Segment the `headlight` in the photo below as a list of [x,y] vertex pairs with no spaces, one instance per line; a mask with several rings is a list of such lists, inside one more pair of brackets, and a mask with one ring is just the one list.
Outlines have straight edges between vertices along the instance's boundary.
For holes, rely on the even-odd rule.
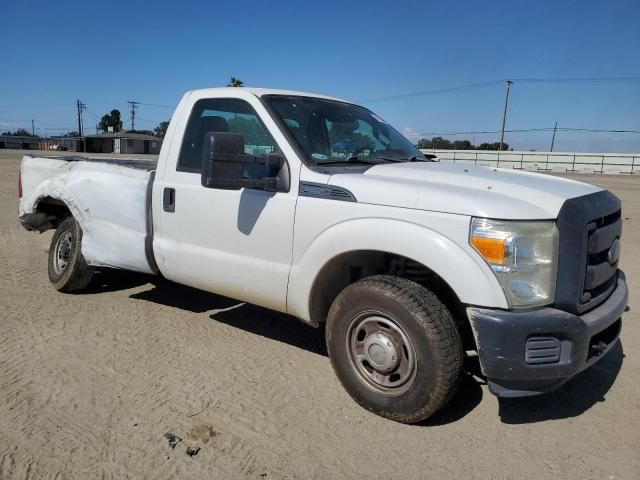
[[494,272],[504,291],[511,308],[529,308],[551,304],[554,298],[557,268],[558,232],[554,221],[505,221],[477,218],[473,218],[471,224],[470,243],[488,263]]

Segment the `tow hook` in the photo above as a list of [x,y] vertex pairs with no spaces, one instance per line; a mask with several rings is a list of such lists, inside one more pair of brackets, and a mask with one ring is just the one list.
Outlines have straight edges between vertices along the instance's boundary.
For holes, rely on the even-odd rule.
[[599,341],[599,342],[591,346],[590,348],[592,356],[596,356],[597,357],[603,354],[604,352],[607,348],[608,344],[602,341]]

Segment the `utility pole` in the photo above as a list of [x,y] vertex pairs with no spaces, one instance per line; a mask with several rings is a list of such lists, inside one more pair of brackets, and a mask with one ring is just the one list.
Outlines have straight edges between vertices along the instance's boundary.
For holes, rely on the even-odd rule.
[[[86,108],[86,104],[82,103],[78,98],[77,103],[78,128],[79,137],[84,137],[83,130],[83,118],[82,113]],[[82,145],[82,152],[86,151],[86,147],[84,139],[78,140]],[[77,145],[77,141],[76,144]]]
[[557,120],[554,125],[553,133],[552,138],[550,150],[550,152],[553,152],[554,145],[556,132],[557,128]]
[[35,130],[34,121],[33,119],[31,120],[32,126],[32,135],[35,136]]
[[504,107],[503,114],[501,134],[499,147],[499,151],[502,151],[504,136],[507,112],[510,86],[513,82],[507,79],[506,84],[506,94]]
[[79,136],[83,137],[83,117],[82,113],[86,108],[86,104],[82,103],[78,98],[77,103],[77,112],[78,126],[78,130]]
[[131,122],[131,131],[135,130],[135,111],[137,110],[139,102],[133,101],[129,101],[127,102],[130,106]]

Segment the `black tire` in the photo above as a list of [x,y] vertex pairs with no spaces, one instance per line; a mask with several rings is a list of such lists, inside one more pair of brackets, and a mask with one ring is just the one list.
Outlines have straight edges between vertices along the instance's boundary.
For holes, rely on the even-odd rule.
[[56,290],[69,293],[83,290],[90,282],[94,271],[92,267],[87,264],[81,252],[82,230],[77,221],[72,217],[68,217],[58,225],[52,239],[49,251],[48,262],[48,271],[49,279]]
[[[430,417],[447,403],[457,390],[463,362],[462,342],[454,320],[445,305],[429,290],[409,280],[392,276],[372,276],[350,285],[341,292],[331,306],[326,324],[326,343],[333,368],[340,382],[357,403],[378,415],[403,423],[415,423]],[[389,370],[381,373],[378,367]],[[412,364],[414,373],[408,373]]]

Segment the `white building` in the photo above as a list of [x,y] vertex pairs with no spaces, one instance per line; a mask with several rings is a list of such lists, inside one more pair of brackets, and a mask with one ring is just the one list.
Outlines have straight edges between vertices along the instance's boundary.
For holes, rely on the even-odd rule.
[[159,154],[163,139],[146,134],[123,132],[105,133],[86,136],[86,152],[93,153],[110,153],[133,154]]

